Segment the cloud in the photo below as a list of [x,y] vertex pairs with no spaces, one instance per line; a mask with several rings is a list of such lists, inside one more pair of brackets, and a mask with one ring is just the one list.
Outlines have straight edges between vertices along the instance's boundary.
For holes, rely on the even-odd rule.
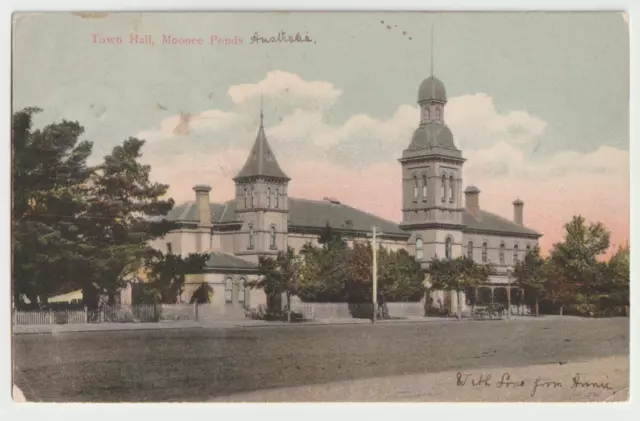
[[[232,86],[228,91],[234,105],[228,110],[213,109],[190,116],[173,116],[161,121],[158,128],[144,131],[139,134],[151,142],[144,160],[152,165],[154,179],[171,184],[170,195],[178,201],[193,200],[192,186],[199,183],[212,184],[212,200],[223,201],[234,196],[233,178],[244,163],[257,132],[259,97],[263,94],[274,111],[267,116],[280,115],[280,120],[265,127],[268,138],[284,171],[292,178],[289,191],[292,196],[315,199],[331,195],[350,205],[395,221],[401,220],[401,166],[396,160],[408,145],[419,120],[419,112],[416,106],[402,104],[387,118],[377,118],[364,114],[355,114],[338,124],[331,124],[326,117],[330,106],[343,94],[329,82],[305,81],[296,75],[276,70],[257,83]],[[548,248],[562,237],[562,225],[579,213],[592,220],[600,220],[613,231],[613,242],[619,244],[629,238],[629,152],[607,146],[588,152],[564,151],[543,155],[529,152],[545,133],[547,122],[525,110],[497,110],[491,97],[483,92],[451,98],[445,110],[445,118],[467,160],[464,166],[464,185],[477,185],[481,190],[481,207],[508,218],[512,217],[512,202],[517,196],[525,201],[526,224],[543,233],[542,246]]]
[[458,147],[464,149],[477,149],[501,142],[519,145],[526,145],[542,134],[548,124],[543,120],[522,110],[517,110],[501,113],[496,109],[491,97],[483,93],[453,97],[446,106],[445,119],[452,130]]
[[282,71],[273,71],[268,73],[265,79],[257,83],[236,85],[229,88],[228,93],[233,102],[237,104],[242,103],[252,98],[260,97],[260,95],[271,98],[276,98],[281,101],[311,103],[315,104],[318,108],[331,105],[341,96],[342,91],[333,87],[332,83],[321,81],[314,81],[308,82],[303,80],[297,75]]

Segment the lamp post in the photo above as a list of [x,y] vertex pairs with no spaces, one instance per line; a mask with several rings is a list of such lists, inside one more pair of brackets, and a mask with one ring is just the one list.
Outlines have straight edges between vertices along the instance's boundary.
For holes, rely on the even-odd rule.
[[377,231],[377,227],[373,225],[372,230],[372,292],[372,296],[373,312],[372,323],[376,323],[377,307],[377,236],[383,234]]
[[512,269],[511,267],[507,267],[508,285],[507,292],[508,306],[507,311],[508,309],[507,319],[510,320],[511,318],[511,275]]

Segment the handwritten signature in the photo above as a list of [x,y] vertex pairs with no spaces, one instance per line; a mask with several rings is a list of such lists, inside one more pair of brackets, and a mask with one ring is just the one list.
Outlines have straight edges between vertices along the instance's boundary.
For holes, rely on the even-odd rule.
[[[458,372],[456,375],[456,385],[460,387],[468,386],[475,387],[518,388],[527,387],[527,382],[524,380],[512,380],[511,373],[503,373],[499,381],[492,380],[492,374],[480,374],[479,378],[469,374]],[[608,382],[591,382],[582,380],[580,373],[576,373],[571,379],[571,383],[568,387],[572,389],[590,388],[593,389],[612,390],[613,389]],[[534,397],[538,389],[549,389],[564,388],[562,381],[548,380],[544,380],[539,376],[528,386],[532,388],[530,396]]]
[[256,31],[250,39],[250,44],[258,44],[263,43],[267,44],[272,43],[316,43],[305,33],[304,37],[299,31],[294,35],[288,35],[285,31],[281,31],[275,36],[266,37],[260,36]]

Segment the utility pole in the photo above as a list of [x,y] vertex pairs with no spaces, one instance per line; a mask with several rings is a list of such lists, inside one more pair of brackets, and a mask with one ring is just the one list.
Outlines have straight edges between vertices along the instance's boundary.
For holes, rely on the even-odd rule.
[[376,233],[377,227],[373,225],[373,248],[372,253],[373,257],[372,268],[372,293],[373,315],[372,322],[375,323],[377,315],[377,246],[376,242],[377,232]]
[[507,310],[508,312],[507,316],[507,320],[511,320],[511,271],[512,273],[511,267],[507,268],[508,281],[507,296],[508,302],[508,306]]
[[378,232],[376,226],[372,226],[372,255],[373,259],[372,264],[372,295],[373,313],[372,322],[375,323],[377,314],[377,236],[383,234],[382,232]]

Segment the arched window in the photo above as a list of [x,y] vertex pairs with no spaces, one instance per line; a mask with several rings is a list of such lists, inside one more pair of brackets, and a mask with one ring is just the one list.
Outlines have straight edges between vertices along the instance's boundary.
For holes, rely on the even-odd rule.
[[473,259],[473,242],[469,241],[471,242],[468,242],[467,251],[467,256],[469,259]]
[[434,120],[440,121],[441,119],[441,110],[439,106],[436,106],[434,110],[435,117]]
[[248,193],[247,188],[244,188],[244,207],[247,208],[248,208]]
[[253,226],[251,223],[249,226],[249,249],[253,249],[254,247],[254,231]]
[[443,174],[441,180],[441,188],[442,198],[442,202],[445,202],[446,198],[446,180],[447,182],[446,176],[447,175]]
[[482,263],[487,263],[488,259],[488,246],[486,242],[485,241],[482,245]]
[[271,226],[270,239],[270,248],[275,249],[276,247],[276,230],[275,226]]
[[279,193],[278,189],[275,190],[274,201],[274,206],[275,208],[279,208]]
[[423,241],[421,238],[417,238],[415,243],[416,251],[416,259],[418,260],[422,260],[424,255],[423,254]]
[[256,197],[256,193],[255,190],[252,190],[251,193],[251,204],[252,208],[255,208],[256,204],[255,202]]
[[428,191],[428,180],[426,175],[423,175],[422,178],[422,196],[424,201],[428,200],[427,199]]
[[513,253],[513,263],[516,264],[517,264],[519,260],[519,256],[518,251],[519,251],[519,247],[516,243],[514,246]]
[[503,243],[500,244],[499,255],[499,263],[502,265],[506,264],[505,263],[505,244]]
[[445,259],[447,260],[451,260],[452,258],[452,239],[451,237],[447,237],[445,241]]
[[225,302],[228,303],[232,303],[233,299],[233,286],[232,279],[230,278],[226,278],[225,281]]
[[450,198],[449,200],[452,204],[454,200],[454,178],[452,174],[449,179],[449,186]]
[[246,299],[246,282],[244,278],[241,278],[238,284],[238,303],[243,304],[245,303]]
[[413,178],[413,199],[416,200],[418,196],[419,187],[418,186],[418,179],[415,175]]
[[271,189],[269,188],[267,188],[266,196],[267,198],[267,207],[270,208],[271,206]]

